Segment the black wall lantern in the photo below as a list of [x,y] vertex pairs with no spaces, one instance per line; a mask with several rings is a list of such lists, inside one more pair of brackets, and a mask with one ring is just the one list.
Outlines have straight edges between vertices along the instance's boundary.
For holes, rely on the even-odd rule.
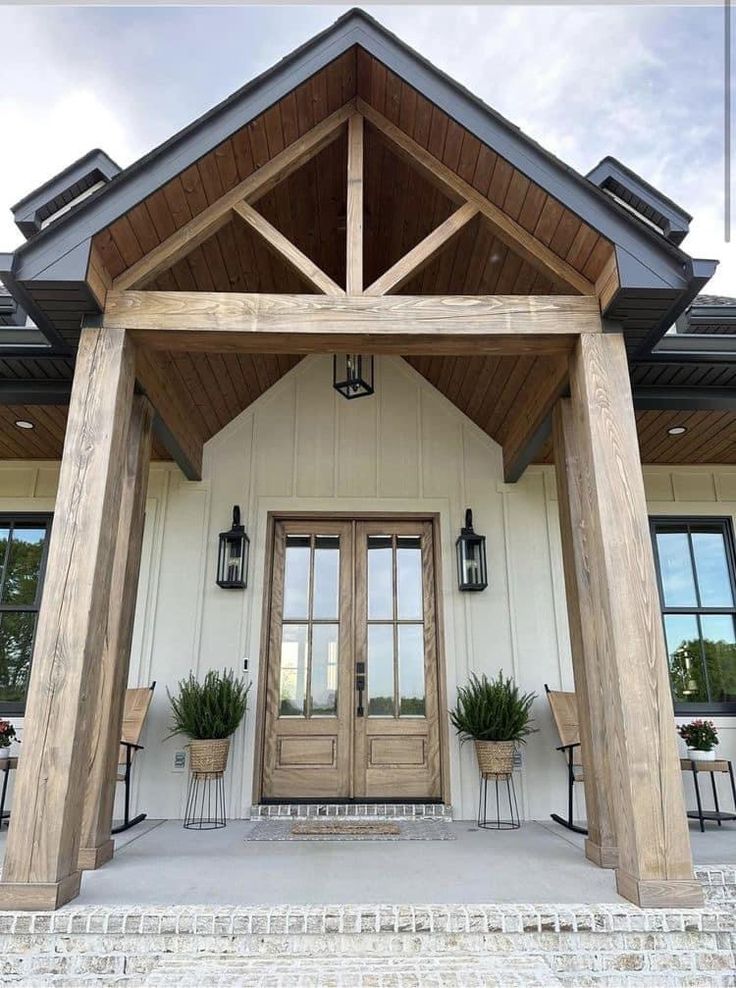
[[244,589],[247,585],[247,574],[249,550],[249,540],[244,528],[240,521],[240,508],[236,504],[233,508],[233,518],[231,530],[220,533],[216,582],[221,588],[232,589]]
[[372,355],[349,354],[335,354],[333,358],[333,387],[347,399],[370,395],[374,393],[374,359]]
[[461,529],[461,533],[456,542],[459,591],[478,591],[483,590],[488,586],[487,577],[486,540],[485,536],[476,534],[473,529],[472,516],[472,510],[467,508],[465,516],[465,526]]

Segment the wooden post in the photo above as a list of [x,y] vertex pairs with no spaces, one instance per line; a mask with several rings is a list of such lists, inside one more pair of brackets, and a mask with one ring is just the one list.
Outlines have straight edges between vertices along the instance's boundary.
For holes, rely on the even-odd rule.
[[[606,673],[605,736],[609,768],[609,801],[613,809],[618,849],[617,888],[620,894],[640,906],[689,907],[703,905],[703,890],[694,877],[676,739],[667,660],[649,529],[626,354],[622,334],[581,335],[570,362],[571,405],[574,421],[573,440],[580,473],[581,526],[586,538],[576,581],[584,589],[579,598],[584,641],[595,635],[595,656]],[[592,671],[594,657],[585,650],[586,675]]]
[[81,336],[70,403],[43,597],[39,616],[26,711],[23,744],[18,769],[0,893],[0,909],[54,909],[78,895],[80,883],[78,860],[85,778],[89,762],[91,724],[105,637],[130,409],[134,380],[133,347],[124,330],[84,329]]
[[587,562],[588,557],[587,530],[582,514],[582,480],[579,461],[579,447],[570,400],[561,398],[554,408],[553,431],[561,537],[571,649],[579,721],[588,835],[585,845],[586,856],[601,867],[614,868],[619,864],[611,802],[605,710],[609,693],[605,668],[598,654],[595,628],[589,617],[593,610]]
[[133,400],[128,431],[128,441],[112,577],[107,634],[101,660],[101,672],[86,779],[81,843],[78,860],[79,870],[96,869],[112,858],[114,847],[111,831],[125,692],[127,685],[144,526],[146,493],[150,458],[153,409],[146,396],[136,395]]

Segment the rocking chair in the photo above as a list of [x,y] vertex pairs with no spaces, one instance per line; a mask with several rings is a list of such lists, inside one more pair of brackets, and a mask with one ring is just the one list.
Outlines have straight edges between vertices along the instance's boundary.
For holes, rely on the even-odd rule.
[[574,750],[580,748],[578,713],[575,692],[553,691],[545,684],[545,690],[561,744],[555,749],[564,753],[566,757],[568,777],[568,813],[566,819],[555,813],[550,815],[553,820],[571,831],[584,835],[588,834],[587,829],[576,825],[573,820],[573,795],[575,782],[583,782],[583,769],[580,763],[575,761]]
[[122,824],[112,828],[112,834],[118,834],[124,832],[146,819],[147,814],[139,814],[131,820],[130,815],[130,785],[133,757],[136,752],[144,748],[139,742],[156,684],[154,680],[150,687],[126,689],[120,747],[120,759],[116,781],[124,783],[124,816]]

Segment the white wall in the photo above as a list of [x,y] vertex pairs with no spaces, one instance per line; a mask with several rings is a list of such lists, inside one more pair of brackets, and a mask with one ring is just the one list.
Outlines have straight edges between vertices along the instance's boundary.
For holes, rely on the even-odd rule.
[[[182,815],[187,775],[173,770],[174,752],[184,746],[181,739],[163,740],[168,732],[167,688],[190,672],[241,665],[246,656],[254,686],[246,722],[234,739],[228,776],[228,812],[235,817],[247,815],[251,801],[266,524],[268,511],[422,511],[439,513],[448,701],[470,671],[514,674],[523,689],[539,693],[534,710],[538,732],[530,737],[516,781],[525,817],[538,819],[565,808],[565,772],[544,694],[544,685],[572,689],[554,474],[550,467],[530,467],[518,485],[503,484],[500,448],[399,358],[377,358],[375,396],[348,403],[331,389],[331,358],[314,356],[303,361],[205,446],[204,481],[188,483],[173,465],[154,464],[149,485],[143,558],[131,666],[131,685],[158,681],[134,777],[134,806],[156,818]],[[651,513],[736,515],[736,468],[649,468],[645,470]],[[52,510],[58,470],[56,464],[16,464],[0,463],[0,510]],[[251,545],[248,589],[243,592],[219,590],[214,581],[218,532],[230,526],[232,505],[239,502]],[[455,583],[454,546],[466,506],[473,507],[475,528],[487,536],[490,585],[482,594],[460,594]],[[457,815],[469,819],[476,811],[477,777],[473,751],[459,746],[451,730],[450,773],[452,800]],[[726,717],[720,721],[725,750],[736,756],[736,724]]]

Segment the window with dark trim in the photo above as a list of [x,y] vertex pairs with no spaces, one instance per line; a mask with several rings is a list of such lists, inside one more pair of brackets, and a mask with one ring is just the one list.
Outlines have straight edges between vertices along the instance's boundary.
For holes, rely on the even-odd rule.
[[47,514],[18,514],[14,515],[0,515],[0,714],[22,714],[24,710],[43,583],[51,523],[51,516]]
[[726,518],[687,518],[657,517],[650,520],[670,672],[670,678],[676,713],[689,714],[736,713],[736,595],[734,541],[731,520]]

